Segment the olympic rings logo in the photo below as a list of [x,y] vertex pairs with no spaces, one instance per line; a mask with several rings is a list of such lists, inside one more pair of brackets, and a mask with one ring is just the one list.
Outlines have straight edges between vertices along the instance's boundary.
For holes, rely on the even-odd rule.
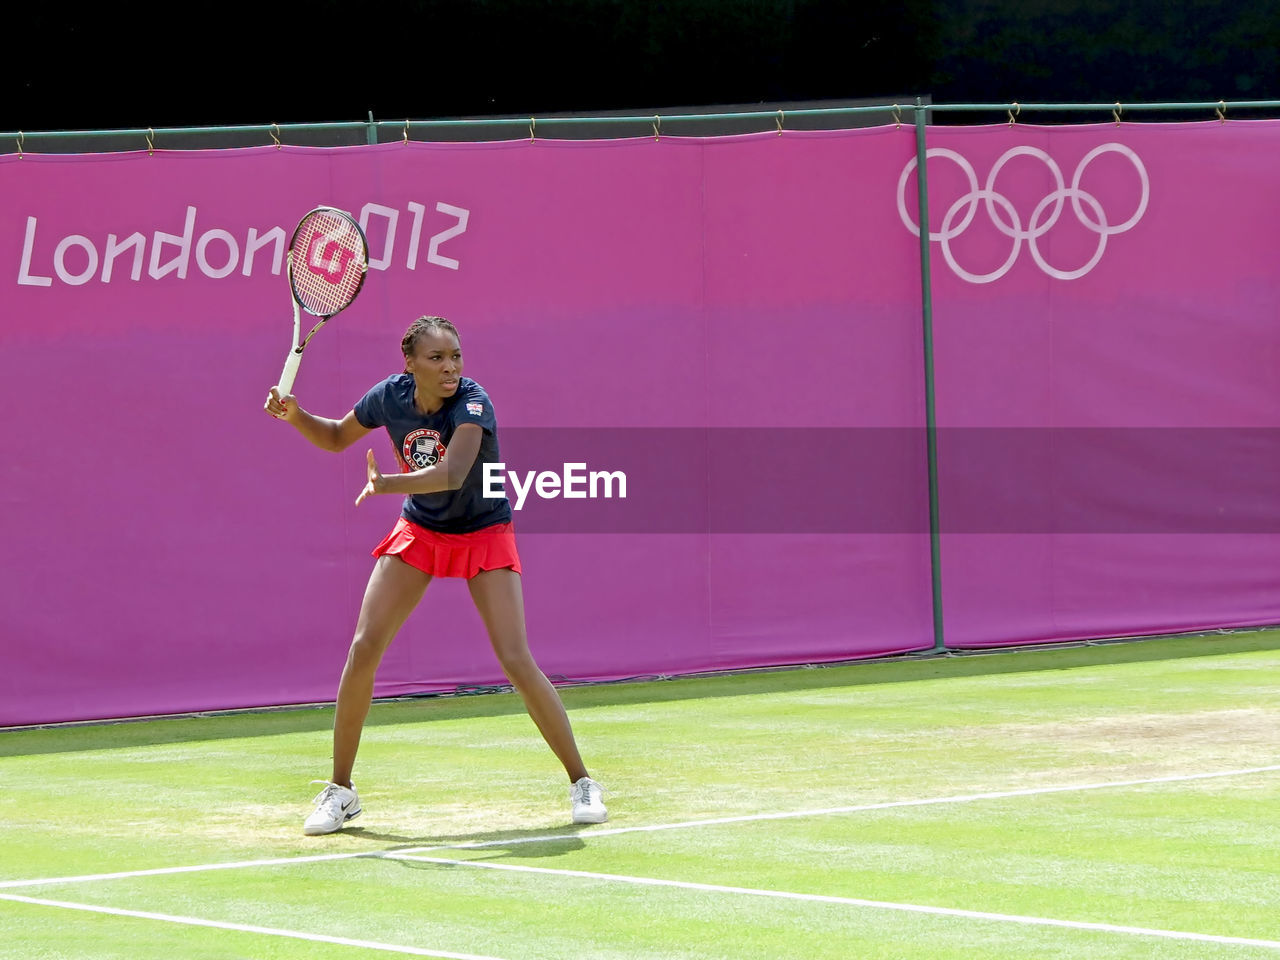
[[[973,284],[990,283],[1004,276],[1012,268],[1025,241],[1036,264],[1048,276],[1062,280],[1076,279],[1090,272],[1101,259],[1110,236],[1126,232],[1137,224],[1147,209],[1151,185],[1145,167],[1133,149],[1118,143],[1107,143],[1090,150],[1076,167],[1070,186],[1066,186],[1061,169],[1045,151],[1028,145],[1010,148],[995,162],[981,190],[973,166],[956,151],[944,148],[928,149],[925,157],[943,157],[961,167],[970,189],[950,205],[937,232],[929,231],[929,241],[937,241],[949,266],[957,276]],[[1113,151],[1130,160],[1141,181],[1141,196],[1135,212],[1124,222],[1111,226],[1099,200],[1079,186],[1085,170],[1096,157]],[[952,249],[952,241],[970,227],[982,201],[989,219],[1000,232],[1014,241],[1007,259],[992,272],[981,274],[970,272],[959,265]],[[1047,165],[1056,187],[1036,204],[1025,227],[1012,201],[994,189],[999,172],[1013,157],[1032,156]],[[1058,221],[1068,198],[1077,221],[1098,236],[1096,251],[1083,266],[1073,270],[1060,269],[1048,263],[1037,243]],[[905,192],[908,180],[918,164],[914,156],[905,166],[898,182],[897,207],[904,225],[918,238],[920,226],[912,220],[905,206]]]

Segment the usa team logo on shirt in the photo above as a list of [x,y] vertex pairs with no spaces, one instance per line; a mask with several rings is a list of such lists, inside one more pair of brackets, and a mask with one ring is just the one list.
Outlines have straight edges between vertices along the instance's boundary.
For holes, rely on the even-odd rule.
[[466,405],[466,409],[468,413],[474,416],[481,416],[483,413],[483,404],[476,402],[468,402]]
[[405,463],[412,469],[422,469],[436,464],[445,455],[446,449],[442,443],[440,433],[432,429],[420,428],[407,434],[402,444],[402,456]]

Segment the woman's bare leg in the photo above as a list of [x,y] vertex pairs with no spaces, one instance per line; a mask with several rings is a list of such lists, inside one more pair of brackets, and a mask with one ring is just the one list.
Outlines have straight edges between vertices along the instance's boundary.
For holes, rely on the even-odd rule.
[[557,691],[538,667],[528,650],[520,575],[508,568],[481,572],[468,581],[470,592],[487,630],[495,653],[504,672],[522,698],[531,718],[556,756],[564,766],[571,783],[588,775],[578,750],[567,715]]
[[377,559],[366,588],[354,636],[338,690],[333,739],[333,783],[349,787],[363,726],[370,708],[376,672],[385,651],[406,619],[421,599],[431,577],[390,554]]

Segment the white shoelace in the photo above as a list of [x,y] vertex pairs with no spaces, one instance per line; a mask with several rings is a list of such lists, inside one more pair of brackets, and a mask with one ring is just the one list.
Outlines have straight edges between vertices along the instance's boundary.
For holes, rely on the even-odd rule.
[[311,783],[321,783],[325,784],[325,788],[312,800],[313,804],[319,805],[327,802],[331,799],[338,799],[337,792],[340,788],[335,784],[331,782],[322,780],[312,780]]

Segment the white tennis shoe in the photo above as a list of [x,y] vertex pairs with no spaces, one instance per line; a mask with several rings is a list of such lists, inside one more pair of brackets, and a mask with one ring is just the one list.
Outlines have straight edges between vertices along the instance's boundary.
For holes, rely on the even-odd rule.
[[602,823],[608,820],[608,814],[602,798],[604,789],[590,777],[584,777],[572,784],[570,795],[572,807],[572,822],[576,824]]
[[326,783],[325,788],[312,800],[316,805],[315,810],[305,819],[304,830],[305,835],[318,835],[331,833],[337,831],[348,821],[360,815],[362,810],[357,793],[353,785],[349,788],[327,781],[317,780],[312,783]]

